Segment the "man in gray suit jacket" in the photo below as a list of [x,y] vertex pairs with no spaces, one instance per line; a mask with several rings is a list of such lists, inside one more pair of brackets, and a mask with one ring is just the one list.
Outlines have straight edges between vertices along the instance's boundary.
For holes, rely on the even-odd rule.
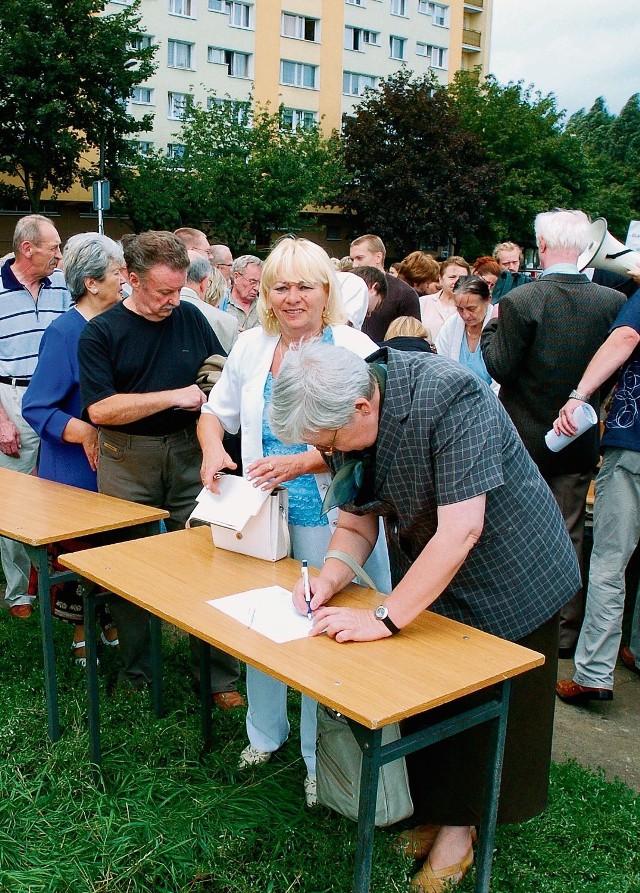
[[[559,453],[550,452],[544,441],[545,434],[552,426],[558,410],[572,394],[586,364],[606,338],[624,300],[619,292],[592,283],[577,268],[577,258],[589,242],[590,222],[582,211],[553,210],[536,216],[535,229],[542,274],[540,278],[509,293],[499,303],[499,317],[485,328],[482,338],[482,351],[489,374],[501,384],[500,397],[524,443],[558,502],[581,567],[586,496],[598,459],[598,426],[592,428]],[[560,656],[570,657],[575,647],[582,618],[582,593],[578,592],[560,613]],[[597,389],[588,400],[598,413],[600,405],[600,394]]]

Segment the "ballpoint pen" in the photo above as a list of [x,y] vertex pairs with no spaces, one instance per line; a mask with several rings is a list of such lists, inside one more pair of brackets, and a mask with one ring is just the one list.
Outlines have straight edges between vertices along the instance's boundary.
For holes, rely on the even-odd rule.
[[313,615],[311,607],[311,598],[307,560],[302,560],[301,565],[302,565],[301,569],[304,588],[305,600],[307,607],[307,615],[308,619],[312,619]]

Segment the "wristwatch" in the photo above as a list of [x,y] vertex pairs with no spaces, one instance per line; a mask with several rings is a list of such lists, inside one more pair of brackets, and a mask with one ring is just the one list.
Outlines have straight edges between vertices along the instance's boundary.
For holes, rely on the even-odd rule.
[[583,402],[588,402],[589,398],[581,394],[575,389],[570,392],[568,399],[576,399]]
[[376,618],[385,624],[392,634],[396,634],[400,632],[400,628],[395,625],[389,616],[388,608],[383,604],[376,608],[374,612]]

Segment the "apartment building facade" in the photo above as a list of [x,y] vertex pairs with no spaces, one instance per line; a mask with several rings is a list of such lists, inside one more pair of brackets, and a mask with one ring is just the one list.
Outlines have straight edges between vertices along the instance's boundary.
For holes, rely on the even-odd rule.
[[[245,100],[250,96],[274,110],[283,104],[285,126],[299,128],[318,121],[327,133],[341,125],[342,115],[352,111],[367,89],[404,65],[418,76],[432,69],[440,83],[447,84],[458,69],[488,69],[492,0],[316,0],[142,0],[140,9],[145,36],[141,40],[157,45],[157,70],[149,81],[136,87],[130,101],[130,110],[136,117],[151,112],[155,117],[152,131],[139,134],[136,141],[141,152],[157,149],[180,155],[180,118],[189,95],[205,107],[213,91],[217,99]],[[78,184],[53,203],[46,192],[44,211],[52,217],[64,240],[74,232],[97,229],[97,220],[89,192]],[[312,237],[334,253],[343,253],[351,233],[342,215],[326,212]],[[25,211],[0,208],[0,253],[10,250],[14,222]],[[116,238],[130,230],[129,223],[110,214],[105,216],[106,232]],[[105,13],[116,13],[131,0],[108,0]]]
[[[158,69],[151,80],[135,89],[131,102],[132,114],[154,113],[154,129],[139,136],[139,150],[160,149],[179,153],[178,135],[181,112],[189,96],[206,106],[212,90],[218,99],[244,100],[251,94],[259,104],[269,104],[273,110],[283,104],[285,125],[298,128],[318,121],[326,131],[340,127],[343,114],[351,112],[366,90],[404,65],[418,76],[432,70],[440,83],[447,84],[458,68],[487,70],[492,0],[316,0],[142,0],[141,13],[147,36],[142,39],[157,44]],[[115,12],[123,0],[110,0],[106,11]]]

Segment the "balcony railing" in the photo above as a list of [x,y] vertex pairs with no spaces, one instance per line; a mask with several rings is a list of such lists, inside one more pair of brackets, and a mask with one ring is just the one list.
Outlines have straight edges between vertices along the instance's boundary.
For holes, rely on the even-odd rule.
[[469,29],[463,29],[462,42],[464,47],[480,50],[482,43],[482,33],[478,31]]

